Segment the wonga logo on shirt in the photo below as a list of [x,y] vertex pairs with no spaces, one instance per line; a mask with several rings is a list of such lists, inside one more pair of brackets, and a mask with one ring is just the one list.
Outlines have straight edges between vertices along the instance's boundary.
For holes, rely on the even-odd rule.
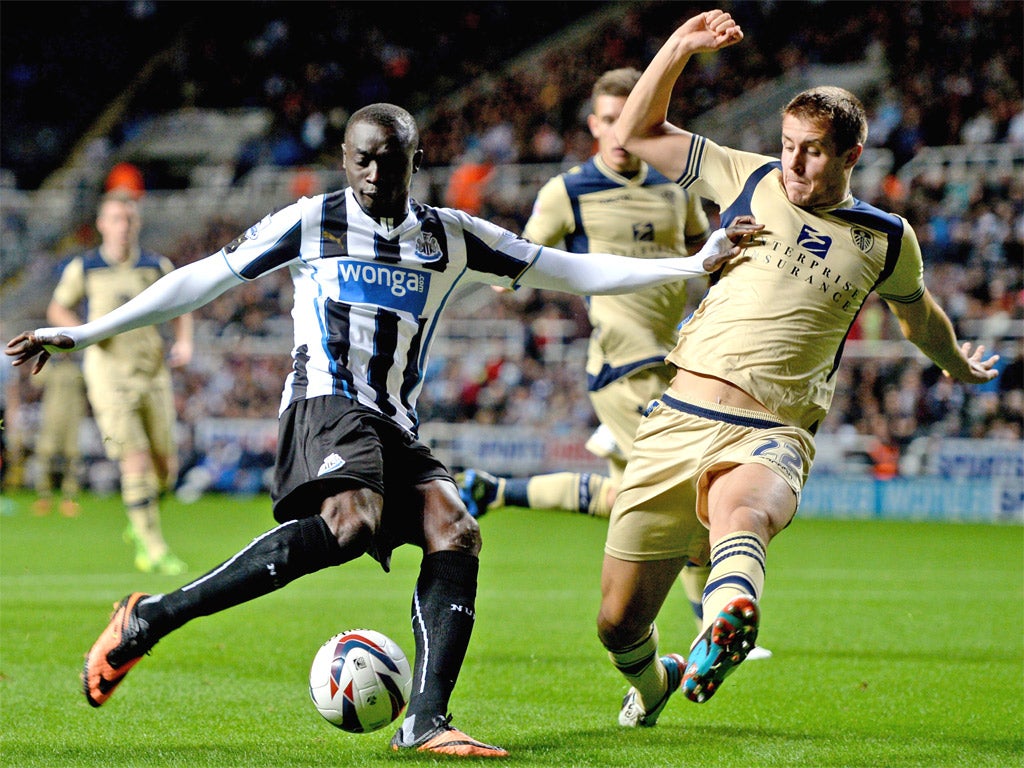
[[339,260],[338,265],[339,299],[349,303],[375,304],[390,309],[398,310],[421,316],[430,284],[430,274],[385,264],[346,260]]
[[812,255],[823,260],[825,259],[832,243],[832,238],[816,231],[808,225],[805,224],[802,228],[798,237],[798,246]]

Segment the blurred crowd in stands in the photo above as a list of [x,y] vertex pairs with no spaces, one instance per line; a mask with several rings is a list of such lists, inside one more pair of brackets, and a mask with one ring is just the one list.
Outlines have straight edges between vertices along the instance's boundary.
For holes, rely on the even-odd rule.
[[[780,73],[815,63],[844,63],[874,58],[891,73],[885,86],[863,96],[871,118],[870,145],[891,150],[895,164],[868,202],[903,214],[915,226],[925,254],[927,283],[964,338],[979,339],[1000,356],[1001,377],[984,387],[964,388],[901,345],[894,318],[879,299],[869,301],[857,320],[840,370],[835,405],[820,433],[863,437],[874,474],[883,478],[898,473],[899,457],[914,440],[928,436],[1024,438],[1024,186],[1019,167],[971,174],[940,167],[906,178],[897,172],[924,147],[1002,143],[1023,145],[1021,3],[955,1],[947,2],[853,3],[726,3],[747,32],[742,55],[713,57],[687,69],[682,91],[696,97],[674,101],[672,118],[682,123]],[[316,14],[288,13],[288,4],[262,4],[263,21],[240,24],[237,36],[204,35],[202,26],[187,29],[169,66],[156,77],[183,104],[224,107],[259,104],[274,109],[273,129],[242,148],[235,179],[257,164],[337,163],[341,133],[350,108],[381,99],[406,105],[421,118],[427,163],[454,170],[444,198],[423,202],[457,205],[520,232],[529,214],[530,196],[508,195],[488,183],[503,165],[551,161],[566,167],[591,156],[595,146],[584,124],[594,75],[608,68],[645,65],[668,32],[698,6],[659,2],[634,4],[581,39],[541,51],[525,66],[501,70],[499,65],[524,47],[525,35],[543,36],[609,4],[545,4],[537,24],[524,24],[527,3],[457,3],[442,23],[428,12],[434,4],[406,4],[382,22],[374,4],[321,3]],[[585,392],[582,346],[589,331],[582,299],[526,289],[511,294],[481,293],[449,310],[447,318],[505,319],[521,330],[521,345],[491,353],[472,345],[438,344],[420,403],[422,420],[540,427],[556,435],[597,426]],[[279,276],[232,290],[198,313],[197,360],[177,381],[180,419],[193,425],[205,418],[269,418],[276,413],[283,377],[288,373],[290,282]],[[253,222],[219,219],[182,238],[170,256],[179,266],[214,252]],[[181,106],[138,99],[132,106],[139,121],[151,111]],[[462,100],[452,97],[459,86],[484,73],[490,75]]]
[[[429,4],[406,4],[384,16],[376,4],[265,2],[217,19],[192,4],[144,1],[121,4],[85,4],[69,15],[75,35],[52,37],[56,20],[41,12],[51,37],[14,34],[31,5],[7,10],[12,37],[5,39],[4,87],[5,169],[30,165],[29,152],[45,153],[54,141],[32,141],[19,130],[18,118],[37,129],[31,136],[61,136],[67,110],[46,109],[57,80],[83,76],[82,60],[104,31],[126,39],[117,56],[106,53],[90,66],[124,67],[130,51],[154,57],[131,88],[107,84],[112,99],[124,90],[124,109],[109,138],[117,145],[133,135],[154,115],[186,107],[212,108],[265,107],[274,115],[269,129],[241,149],[235,168],[236,180],[256,165],[293,166],[338,158],[344,124],[350,111],[373,100],[403,104],[420,119],[427,164],[446,167],[468,157],[499,163],[584,159],[592,146],[584,123],[590,87],[597,72],[622,65],[643,68],[674,26],[705,5],[673,2],[607,3],[453,2],[436,9]],[[897,170],[922,147],[1024,140],[1024,109],[1021,98],[1021,3],[986,0],[957,0],[872,3],[823,0],[808,2],[724,2],[748,34],[741,54],[712,57],[687,68],[679,89],[690,97],[673,101],[671,118],[681,124],[781,74],[815,64],[842,64],[870,60],[889,70],[889,87],[861,95],[872,112],[871,143],[893,150]],[[168,182],[157,165],[145,169],[150,189]],[[104,103],[93,97],[90,112],[98,115]],[[54,126],[37,126],[51,114]]]

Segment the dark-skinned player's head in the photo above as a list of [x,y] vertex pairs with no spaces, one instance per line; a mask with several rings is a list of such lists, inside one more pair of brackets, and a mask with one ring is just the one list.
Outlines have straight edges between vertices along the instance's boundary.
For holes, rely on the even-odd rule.
[[412,174],[418,170],[423,154],[419,146],[419,133],[415,120],[406,110],[391,104],[381,103],[366,106],[353,113],[346,127],[343,149],[343,163],[348,183],[352,188],[357,201],[367,214],[376,218],[403,218],[406,212]]

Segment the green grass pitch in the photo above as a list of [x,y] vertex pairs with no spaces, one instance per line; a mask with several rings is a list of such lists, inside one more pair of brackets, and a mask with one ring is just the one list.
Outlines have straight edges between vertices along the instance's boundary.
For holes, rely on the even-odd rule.
[[[475,636],[451,705],[455,725],[512,753],[498,764],[551,768],[559,766],[661,766],[928,767],[1024,765],[1024,530],[1020,527],[916,523],[797,520],[771,545],[760,641],[775,657],[742,665],[711,701],[699,706],[677,697],[654,729],[620,729],[615,721],[624,686],[595,637],[604,521],[566,514],[504,509],[481,519],[484,540]],[[420,552],[408,547],[398,551],[389,576],[368,558],[300,579],[274,594],[190,624],[160,642],[103,708],[94,711],[83,698],[78,677],[84,652],[104,626],[112,603],[130,591],[170,591],[184,579],[135,573],[121,535],[125,520],[117,498],[85,498],[80,518],[32,517],[27,494],[3,498],[0,544],[0,765],[16,767],[328,768],[458,763],[459,759],[389,752],[392,727],[359,737],[337,730],[320,718],[307,696],[307,668],[319,644],[343,628],[368,627],[383,631],[413,654],[408,610]],[[167,538],[199,576],[272,525],[268,500],[212,496],[188,507],[170,499],[164,513]],[[695,630],[682,591],[672,593],[659,621],[664,650],[685,651]]]

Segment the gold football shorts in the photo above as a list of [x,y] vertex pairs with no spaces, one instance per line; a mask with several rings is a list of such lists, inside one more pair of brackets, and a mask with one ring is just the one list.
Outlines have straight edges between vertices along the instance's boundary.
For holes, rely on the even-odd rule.
[[109,460],[118,461],[126,454],[144,451],[171,457],[177,449],[174,434],[175,414],[172,384],[169,372],[164,369],[153,377],[144,376],[124,378],[105,377],[94,372],[87,372],[86,379],[89,399],[97,425],[102,436],[104,449]]
[[709,554],[707,496],[709,481],[715,474],[741,464],[761,463],[784,479],[799,499],[814,457],[814,440],[807,430],[787,425],[767,414],[696,400],[688,401],[664,394],[647,410],[634,440],[632,456],[611,514],[605,550],[608,555],[627,561],[643,561],[687,557],[696,562],[705,562]]

